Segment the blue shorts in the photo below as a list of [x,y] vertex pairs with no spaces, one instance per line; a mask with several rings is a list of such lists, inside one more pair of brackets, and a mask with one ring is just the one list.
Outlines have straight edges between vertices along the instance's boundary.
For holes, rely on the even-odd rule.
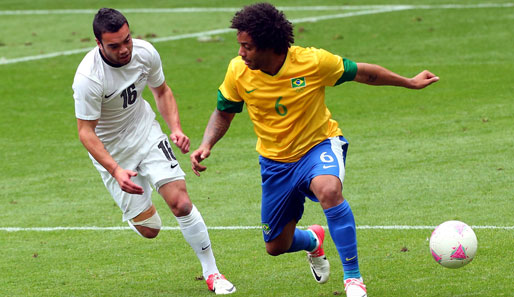
[[313,178],[320,175],[333,175],[339,177],[342,186],[344,180],[345,170],[345,162],[348,143],[346,139],[342,136],[329,138],[315,146],[297,162],[289,163],[284,163],[271,160],[260,156],[259,161],[261,166],[262,186],[261,219],[264,239],[266,243],[280,235],[285,225],[294,219],[297,223],[301,218],[304,210],[305,196],[313,201],[318,202],[318,200],[310,190],[310,183]]

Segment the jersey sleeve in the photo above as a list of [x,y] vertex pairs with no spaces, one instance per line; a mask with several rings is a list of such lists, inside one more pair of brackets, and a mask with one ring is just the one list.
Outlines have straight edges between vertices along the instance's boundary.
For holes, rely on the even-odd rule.
[[102,96],[103,92],[101,84],[79,73],[77,73],[74,79],[74,82],[72,86],[73,92],[74,90],[75,112],[76,118],[84,120],[95,120],[100,118],[101,114],[102,100]]
[[319,66],[319,73],[321,77],[327,86],[333,86],[338,85],[346,81],[350,81],[354,79],[356,75],[357,71],[356,63],[352,61],[333,54],[325,50],[322,49],[318,50]]
[[349,59],[343,58],[343,62],[345,71],[344,72],[342,76],[337,80],[334,86],[344,83],[346,81],[352,81],[356,77],[357,71],[357,64]]
[[236,73],[235,60],[234,58],[229,65],[223,82],[219,88],[218,92],[217,101],[217,109],[221,111],[232,113],[238,113],[242,111],[244,103],[243,99],[239,95],[237,91],[237,85],[235,71]]
[[157,87],[161,85],[165,80],[164,74],[162,68],[162,64],[160,56],[158,52],[153,46],[154,45],[149,44],[149,50],[151,54],[150,60],[150,64],[151,66],[147,82],[149,87]]

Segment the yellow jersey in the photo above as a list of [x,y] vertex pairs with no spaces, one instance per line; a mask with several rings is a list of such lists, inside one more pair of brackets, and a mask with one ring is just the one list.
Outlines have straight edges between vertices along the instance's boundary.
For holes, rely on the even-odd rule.
[[249,116],[254,125],[254,130],[258,138],[256,149],[262,156],[279,162],[296,162],[313,147],[327,138],[342,135],[337,122],[331,119],[331,114],[325,103],[325,86],[333,86],[354,79],[358,68],[355,63],[322,49],[291,46],[288,51],[285,61],[278,73],[272,76],[259,70],[250,70],[239,56],[231,60],[224,81],[218,90],[218,102],[217,106],[219,110],[233,113],[241,112],[244,104],[246,104]]

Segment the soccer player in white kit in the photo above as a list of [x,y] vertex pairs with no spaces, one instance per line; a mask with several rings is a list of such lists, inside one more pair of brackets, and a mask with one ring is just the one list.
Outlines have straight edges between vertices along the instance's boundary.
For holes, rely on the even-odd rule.
[[212,250],[207,228],[200,213],[192,203],[187,192],[183,172],[175,157],[167,137],[162,131],[148,102],[141,97],[146,84],[154,96],[158,110],[172,132],[170,136],[171,141],[185,154],[189,151],[190,143],[189,138],[182,132],[177,105],[171,90],[165,81],[159,54],[151,44],[145,41],[131,38],[128,21],[119,11],[108,8],[101,8],[95,16],[93,26],[97,47],[88,52],[78,67],[73,84],[75,107],[79,138],[87,150],[106,187],[122,211],[124,219],[135,232],[146,238],[155,238],[161,229],[161,220],[151,199],[152,185],[165,200],[178,222],[184,237],[193,249],[201,263],[203,276],[207,283],[209,289],[217,294],[230,294],[237,290],[218,270]]

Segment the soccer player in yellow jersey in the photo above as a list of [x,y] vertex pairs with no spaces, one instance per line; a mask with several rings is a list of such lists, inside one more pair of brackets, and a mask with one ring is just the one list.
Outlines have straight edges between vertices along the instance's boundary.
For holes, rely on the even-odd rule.
[[269,3],[257,3],[244,8],[235,14],[231,27],[237,29],[237,40],[240,45],[239,56],[230,61],[225,78],[218,91],[217,107],[208,122],[201,145],[191,154],[192,170],[198,175],[207,168],[199,163],[209,156],[214,145],[227,131],[234,116],[246,105],[258,139],[256,148],[260,155],[262,186],[261,218],[266,249],[270,256],[305,250],[314,279],[320,283],[327,282],[331,268],[323,250],[324,230],[320,225],[312,225],[306,230],[295,228],[303,213],[305,197],[320,203],[326,216],[329,231],[338,251],[344,269],[344,284],[347,296],[368,296],[361,276],[358,263],[355,221],[349,204],[342,196],[346,154],[348,144],[325,104],[325,87],[338,85],[346,81],[353,81],[373,85],[390,85],[416,89],[421,89],[439,80],[437,76],[425,70],[412,78],[403,77],[377,65],[353,62],[320,49],[291,46],[294,41],[292,25],[283,14]]

